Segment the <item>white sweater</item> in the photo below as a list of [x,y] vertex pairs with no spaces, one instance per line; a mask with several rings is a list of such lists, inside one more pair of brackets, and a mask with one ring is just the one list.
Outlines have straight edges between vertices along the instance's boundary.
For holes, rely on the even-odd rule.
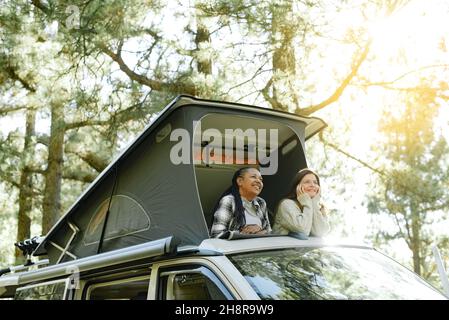
[[330,230],[328,219],[324,212],[324,208],[319,204],[320,196],[315,196],[312,200],[308,194],[302,194],[297,198],[304,208],[302,212],[295,200],[287,199],[283,199],[280,203],[277,210],[273,230],[274,233],[285,235],[291,232],[301,232],[308,236],[310,235],[319,237],[328,234]]

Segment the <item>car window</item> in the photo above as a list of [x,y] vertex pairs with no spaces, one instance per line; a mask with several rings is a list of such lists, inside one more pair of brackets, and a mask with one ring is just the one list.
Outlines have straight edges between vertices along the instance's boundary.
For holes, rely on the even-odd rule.
[[67,298],[68,291],[67,289],[69,285],[68,278],[63,280],[59,280],[33,285],[23,287],[17,289],[15,295],[14,299],[17,300],[62,300]]
[[159,293],[160,298],[166,300],[224,300],[232,298],[228,291],[216,276],[210,271],[203,267],[201,267],[194,270],[180,270],[168,272],[162,272],[160,280]]
[[87,296],[89,300],[146,300],[147,298],[149,283],[149,276],[137,278],[113,281],[105,283],[96,284],[89,286]]
[[374,250],[358,248],[338,247],[327,247],[325,248],[296,248],[272,251],[255,252],[229,256],[231,260],[262,299],[304,299],[308,300],[323,299],[445,299],[442,295],[415,274],[391,259]]

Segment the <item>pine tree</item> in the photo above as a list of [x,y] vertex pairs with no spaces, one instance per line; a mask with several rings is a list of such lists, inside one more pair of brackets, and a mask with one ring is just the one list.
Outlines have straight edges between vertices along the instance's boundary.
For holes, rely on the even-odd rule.
[[419,90],[403,94],[404,100],[403,104],[392,111],[385,112],[379,129],[383,138],[376,148],[377,153],[383,156],[378,165],[382,173],[381,179],[377,183],[370,198],[369,209],[371,213],[380,214],[387,214],[394,222],[395,228],[385,229],[376,232],[376,236],[379,243],[396,239],[404,239],[412,254],[414,272],[429,278],[435,270],[431,250],[431,246],[435,244],[443,245],[442,249],[447,250],[448,237],[443,234],[437,234],[431,227],[435,222],[442,223],[446,220],[444,212],[449,206],[449,193],[447,187],[449,180],[449,174],[447,170],[449,148],[447,142],[440,132],[435,130],[434,122],[438,116],[441,106],[437,98],[436,91],[424,86]]

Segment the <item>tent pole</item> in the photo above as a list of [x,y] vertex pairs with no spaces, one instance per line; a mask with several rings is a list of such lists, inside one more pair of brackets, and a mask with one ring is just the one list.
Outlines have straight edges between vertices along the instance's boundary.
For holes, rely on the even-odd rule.
[[111,191],[111,195],[109,199],[108,206],[106,213],[105,218],[103,225],[102,230],[100,237],[99,244],[97,249],[97,253],[98,255],[101,251],[105,234],[107,223],[110,211],[110,207],[112,202],[112,198],[115,192],[116,185],[118,176],[118,164],[116,164],[115,167],[115,173],[113,186]]
[[435,244],[432,248],[435,260],[442,284],[444,292],[447,297],[449,297],[449,282],[447,274],[442,260],[440,254],[438,247]]

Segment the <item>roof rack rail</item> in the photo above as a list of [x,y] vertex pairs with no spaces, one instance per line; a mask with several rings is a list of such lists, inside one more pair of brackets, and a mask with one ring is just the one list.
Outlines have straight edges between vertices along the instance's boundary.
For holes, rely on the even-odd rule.
[[95,255],[44,267],[39,269],[26,272],[8,275],[0,277],[0,297],[2,287],[7,287],[12,285],[16,286],[25,284],[34,281],[41,281],[46,279],[60,277],[68,274],[68,271],[84,272],[100,268],[118,265],[140,259],[154,258],[160,256],[176,254],[178,245],[178,240],[171,236],[133,246],[123,248],[102,253]]
[[0,276],[2,276],[4,274],[11,273],[15,273],[21,271],[28,271],[30,268],[38,266],[48,265],[49,263],[49,259],[44,259],[36,262],[32,262],[31,264],[27,264],[14,266],[11,266],[7,268],[3,269],[0,270]]

